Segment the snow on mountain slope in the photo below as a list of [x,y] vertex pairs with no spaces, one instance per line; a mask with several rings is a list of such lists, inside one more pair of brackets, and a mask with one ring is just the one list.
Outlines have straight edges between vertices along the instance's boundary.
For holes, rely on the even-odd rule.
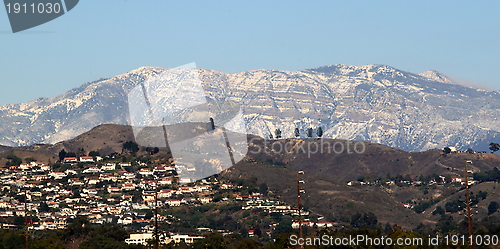
[[[284,137],[294,137],[294,128],[299,127],[304,138],[306,128],[323,127],[325,137],[370,141],[384,144],[409,151],[417,151],[448,146],[485,148],[487,143],[500,136],[500,122],[497,118],[500,113],[500,95],[496,92],[485,91],[457,85],[444,75],[435,71],[414,74],[383,65],[352,66],[348,65],[333,65],[299,71],[256,70],[229,74],[213,70],[198,69],[209,101],[219,102],[232,101],[243,105],[248,132],[267,138],[277,128],[282,129]],[[53,143],[74,137],[100,124],[108,123],[128,124],[127,94],[138,83],[167,69],[152,67],[142,67],[130,72],[107,79],[100,79],[53,98],[35,100],[28,103],[0,106],[0,116],[2,120],[0,144],[13,146],[40,143]]]

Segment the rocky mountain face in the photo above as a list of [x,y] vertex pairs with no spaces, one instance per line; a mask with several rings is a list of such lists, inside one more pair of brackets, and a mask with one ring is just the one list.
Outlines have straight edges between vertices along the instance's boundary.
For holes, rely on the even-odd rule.
[[[383,65],[350,66],[346,65],[333,65],[323,67],[297,71],[255,70],[230,74],[212,70],[198,69],[208,101],[216,103],[230,102],[240,104],[245,117],[248,133],[267,137],[279,128],[284,138],[295,137],[294,129],[299,128],[301,137],[306,137],[306,129],[322,127],[323,137],[374,142],[409,151],[416,151],[453,146],[464,149],[470,147],[484,151],[488,143],[500,137],[500,122],[497,118],[500,113],[500,93],[459,86],[439,72],[429,71],[419,74],[414,74]],[[28,145],[38,143],[53,143],[74,137],[100,124],[129,124],[128,102],[127,95],[137,84],[168,69],[143,67],[109,79],[100,79],[53,98],[36,100],[26,103],[0,106],[0,117],[2,121],[0,129],[0,144],[11,146]]]

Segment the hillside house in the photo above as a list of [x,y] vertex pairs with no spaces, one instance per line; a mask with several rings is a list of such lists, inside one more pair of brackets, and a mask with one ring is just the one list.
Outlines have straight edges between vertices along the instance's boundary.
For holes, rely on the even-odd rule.
[[225,183],[221,185],[220,188],[220,189],[227,190],[231,189],[235,189],[234,185],[229,183]]
[[64,172],[68,175],[73,174],[74,175],[78,174],[78,172],[74,170],[70,169],[68,169]]
[[165,169],[167,171],[175,171],[176,169],[176,167],[172,165],[162,165]]
[[191,182],[191,179],[188,177],[182,177],[179,179],[179,183],[182,184],[186,184]]
[[199,236],[181,235],[174,235],[170,238],[177,244],[181,243],[182,242],[187,243],[185,244],[190,244],[194,243],[195,240],[203,239],[205,237]]
[[78,159],[75,157],[65,157],[63,160],[64,163],[74,163],[78,162]]
[[194,188],[189,186],[180,186],[178,190],[179,194],[185,194],[194,192]]
[[95,189],[83,189],[82,192],[85,193],[89,194],[90,195],[95,195],[99,192]]
[[123,191],[132,191],[136,189],[137,188],[137,184],[130,182],[126,182],[128,183],[123,183],[122,188]]
[[148,233],[144,234],[130,234],[130,237],[124,241],[129,245],[133,244],[136,245],[141,245],[146,246],[148,245],[148,241],[153,239],[153,234],[151,233]]
[[117,181],[117,177],[112,173],[101,173],[99,177],[101,181]]
[[69,180],[68,178],[68,183],[72,186],[80,186],[84,185],[84,182],[82,181],[78,178],[70,178]]
[[161,189],[158,195],[159,198],[168,198],[172,196],[175,192],[175,190],[171,189]]
[[68,175],[64,172],[52,172],[48,174],[56,180],[59,180],[67,176]]
[[139,187],[142,189],[151,189],[155,187],[156,185],[157,187],[157,181],[155,180],[144,180],[139,183]]
[[143,176],[151,176],[153,175],[153,171],[152,171],[148,168],[141,168],[138,173]]
[[160,179],[158,183],[162,185],[168,185],[172,184],[172,178],[170,177],[165,177],[161,179]]
[[123,179],[134,179],[136,176],[136,174],[131,172],[123,172],[120,177]]
[[200,197],[199,200],[202,204],[207,204],[211,202],[212,200],[212,198],[210,197]]
[[90,167],[82,171],[83,174],[92,173],[90,174],[95,173],[99,173],[101,172],[101,168],[100,170],[99,168],[95,166],[96,167]]
[[116,169],[116,164],[112,163],[109,163],[102,165],[101,168],[102,171],[111,171]]
[[92,177],[86,177],[84,178],[87,183],[87,184],[92,185],[94,185],[100,182],[100,181],[99,177],[95,176],[90,176]]
[[170,206],[177,207],[181,205],[181,200],[175,199],[169,199],[165,201],[165,204],[168,204]]
[[94,161],[93,157],[87,156],[84,156],[80,157],[80,162],[85,163],[94,163]]
[[128,225],[133,223],[133,218],[129,216],[125,217],[124,217],[117,220],[118,225],[119,224]]
[[117,193],[121,192],[122,189],[118,187],[108,187],[107,191],[109,192],[107,193]]
[[130,167],[133,165],[129,162],[123,162],[118,164],[120,165],[118,166],[123,167]]
[[30,164],[26,163],[22,163],[19,165],[19,169],[23,170],[27,170],[31,168],[32,166]]

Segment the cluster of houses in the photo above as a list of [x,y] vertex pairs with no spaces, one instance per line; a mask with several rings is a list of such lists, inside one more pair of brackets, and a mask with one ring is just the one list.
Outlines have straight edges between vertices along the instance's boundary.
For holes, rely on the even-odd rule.
[[[36,162],[32,162],[0,169],[0,221],[1,227],[5,229],[16,228],[13,217],[28,217],[30,230],[49,230],[64,229],[70,220],[79,217],[84,217],[94,224],[114,223],[126,226],[134,224],[140,227],[126,242],[130,244],[144,244],[151,239],[154,218],[146,216],[149,211],[159,208],[177,207],[182,205],[195,206],[213,202],[215,191],[232,190],[234,200],[244,202],[243,209],[261,209],[271,213],[296,216],[298,212],[292,207],[264,197],[258,193],[243,195],[237,190],[241,187],[228,182],[220,182],[215,178],[206,179],[188,184],[190,179],[179,179],[176,174],[177,166],[169,164],[150,166],[142,164],[138,170],[132,171],[132,162],[114,162],[97,157],[66,157],[61,162],[71,166],[55,170],[49,165]],[[191,243],[203,237],[197,235],[170,234],[164,237],[164,241],[168,241]],[[157,215],[158,222],[169,223],[172,217]],[[307,216],[309,212],[302,210],[302,216]],[[223,197],[222,201],[227,201],[228,197]],[[323,223],[315,226],[328,226]]]
[[[196,240],[203,239],[205,236],[197,236],[178,234],[160,234],[159,237],[159,244],[165,245],[173,242],[177,244],[181,243],[190,244],[194,243]],[[138,234],[130,234],[129,238],[124,241],[130,245],[140,245],[147,246],[154,238],[154,233],[140,233]]]
[[[442,185],[450,184],[457,185],[455,184],[465,185],[466,183],[465,177],[454,176],[448,178],[444,176],[438,176],[440,181],[432,180],[427,182],[423,182],[419,180],[410,181],[406,180],[401,180],[397,181],[393,180],[381,181],[378,180],[374,181],[351,181],[347,182],[348,186],[373,185],[381,185],[389,187],[398,185],[401,186],[422,186],[427,185],[425,186]],[[468,182],[467,182],[469,186],[478,183],[478,181],[474,180],[472,176],[474,171],[468,170],[468,174],[469,174],[467,178]],[[411,203],[401,203],[405,208],[412,209],[416,206]],[[453,152],[456,153],[456,149],[453,150]],[[453,146],[449,148],[454,148]]]
[[[212,186],[217,183],[205,180],[186,186],[176,184],[179,180],[174,176],[175,166],[171,165],[161,165],[154,167],[145,167],[136,172],[130,172],[126,170],[132,163],[115,163],[109,162],[96,165],[93,157],[66,157],[63,162],[69,164],[74,164],[80,162],[86,162],[84,168],[72,167],[63,171],[53,171],[50,165],[34,162],[26,163],[16,166],[0,169],[0,189],[3,193],[0,199],[0,217],[6,218],[17,216],[25,216],[26,208],[28,216],[37,218],[31,228],[36,230],[61,229],[66,226],[66,219],[85,216],[91,223],[102,223],[115,221],[125,225],[134,222],[148,224],[148,220],[141,218],[142,214],[131,210],[148,210],[155,207],[155,198],[158,206],[198,205],[212,202],[213,191]],[[1,227],[12,227],[12,224],[3,223]],[[10,195],[14,190],[15,196]],[[159,220],[166,219],[159,216]]]
[[[379,185],[394,186],[400,184],[404,185],[419,186],[425,185],[429,186],[436,185],[453,184],[457,184],[465,185],[466,182],[464,177],[453,176],[448,181],[445,176],[439,176],[440,181],[432,180],[425,182],[418,180],[411,181],[407,180],[401,180],[397,181],[393,180],[381,181],[378,180],[374,181],[351,181],[347,182],[347,186],[366,185]],[[469,170],[468,182],[468,185],[478,184],[478,181],[474,180],[472,176],[473,172]]]

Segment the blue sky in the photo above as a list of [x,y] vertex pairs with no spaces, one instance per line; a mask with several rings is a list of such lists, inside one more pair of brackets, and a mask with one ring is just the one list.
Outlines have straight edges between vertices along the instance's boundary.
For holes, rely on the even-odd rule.
[[500,90],[500,1],[254,1],[144,1],[136,0],[81,1],[73,10],[50,22],[23,32],[12,34],[5,9],[0,9],[0,104],[26,102],[39,97],[52,97],[98,78],[106,78],[121,74],[142,66],[174,67],[195,61],[198,67],[230,72],[260,69],[298,70],[334,64],[364,65],[369,64],[386,64],[402,70],[418,73],[431,69],[437,70],[465,83]]

